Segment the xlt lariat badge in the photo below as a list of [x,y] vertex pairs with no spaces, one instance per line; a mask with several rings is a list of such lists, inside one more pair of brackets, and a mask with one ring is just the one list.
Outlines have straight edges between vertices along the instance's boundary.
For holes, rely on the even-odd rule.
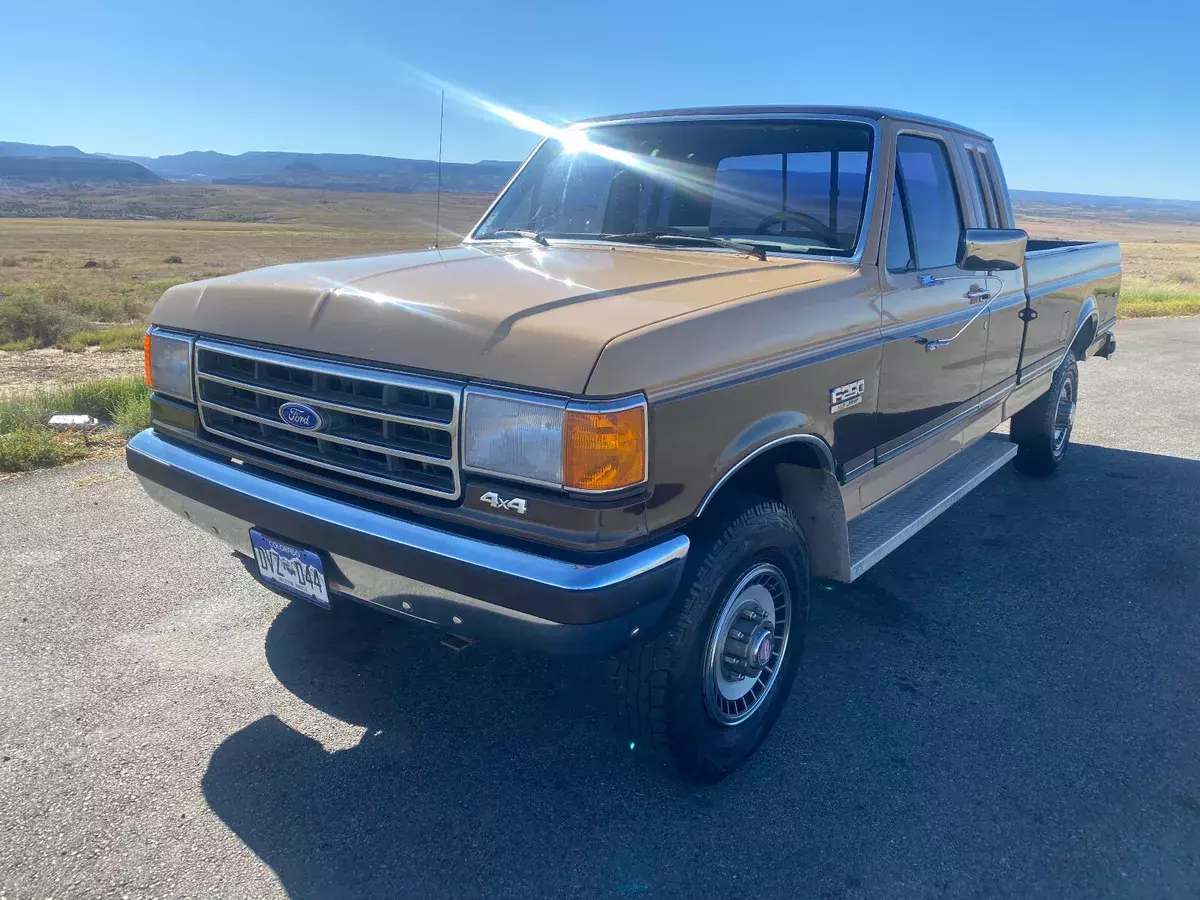
[[856,405],[862,402],[865,385],[864,378],[857,381],[830,389],[830,413],[833,414]]

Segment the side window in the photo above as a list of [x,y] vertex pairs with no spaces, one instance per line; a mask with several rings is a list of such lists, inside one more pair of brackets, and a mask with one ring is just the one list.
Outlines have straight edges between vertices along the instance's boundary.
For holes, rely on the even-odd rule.
[[967,153],[970,163],[977,198],[986,215],[987,227],[992,228],[999,227],[996,216],[995,208],[981,169],[978,152],[973,149],[968,149]]
[[926,269],[955,265],[962,228],[962,218],[953,174],[945,146],[941,141],[910,135],[901,135],[898,139],[898,164],[902,195],[907,201],[908,220],[918,268]]
[[1002,182],[994,160],[990,154],[980,154],[985,158],[994,203],[997,213],[998,227],[1011,227],[1011,221],[1008,208],[1000,186]]
[[886,264],[889,271],[894,272],[910,271],[916,268],[916,262],[912,247],[903,200],[900,190],[899,170],[897,169],[893,187],[886,253]]

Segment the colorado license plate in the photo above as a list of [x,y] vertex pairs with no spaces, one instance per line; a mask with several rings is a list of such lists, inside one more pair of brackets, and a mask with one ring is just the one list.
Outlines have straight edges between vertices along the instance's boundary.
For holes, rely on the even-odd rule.
[[249,533],[260,575],[264,580],[326,608],[330,607],[322,561],[318,555],[312,551],[290,545],[251,529]]

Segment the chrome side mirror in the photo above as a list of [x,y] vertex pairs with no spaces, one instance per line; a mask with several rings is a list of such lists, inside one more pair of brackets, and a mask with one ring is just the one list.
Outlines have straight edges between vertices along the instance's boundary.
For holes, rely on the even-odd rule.
[[958,267],[968,271],[1008,271],[1020,269],[1024,263],[1028,233],[1019,229],[997,229],[971,228],[963,231],[960,239],[957,258]]

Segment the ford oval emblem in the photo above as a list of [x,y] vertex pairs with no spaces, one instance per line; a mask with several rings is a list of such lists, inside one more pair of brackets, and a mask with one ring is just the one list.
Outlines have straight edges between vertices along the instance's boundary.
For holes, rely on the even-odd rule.
[[316,431],[321,429],[325,423],[319,412],[307,404],[295,402],[288,402],[280,406],[278,412],[280,417],[283,422],[295,428],[310,431]]

